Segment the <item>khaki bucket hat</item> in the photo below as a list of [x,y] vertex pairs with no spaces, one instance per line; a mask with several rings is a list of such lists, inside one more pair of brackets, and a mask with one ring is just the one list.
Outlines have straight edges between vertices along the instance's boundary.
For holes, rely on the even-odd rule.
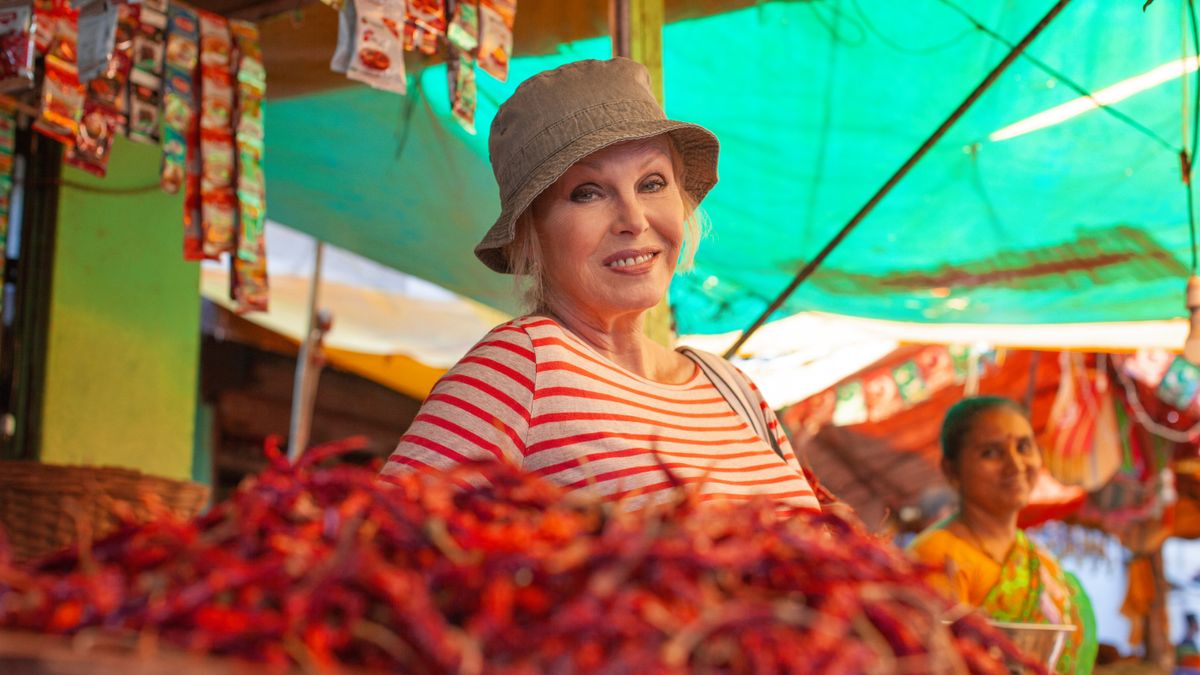
[[669,134],[685,165],[685,188],[698,204],[717,181],[718,140],[709,130],[697,125],[668,119],[651,91],[648,73],[640,63],[624,58],[573,62],[539,74],[522,83],[499,109],[490,129],[489,152],[500,195],[502,213],[474,250],[477,257],[493,271],[512,273],[504,248],[514,240],[516,221],[532,202],[578,161],[599,150],[617,143]]

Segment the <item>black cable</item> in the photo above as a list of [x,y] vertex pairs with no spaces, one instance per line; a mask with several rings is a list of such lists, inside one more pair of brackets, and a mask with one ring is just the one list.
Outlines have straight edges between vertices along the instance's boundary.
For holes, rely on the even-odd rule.
[[[1200,67],[1196,71],[1196,82],[1194,87],[1191,131],[1192,135],[1190,151],[1184,159],[1184,185],[1186,194],[1191,250],[1191,274],[1196,275],[1198,266],[1197,257],[1197,238],[1192,179],[1192,171],[1200,138],[1197,127],[1200,116]],[[1193,53],[1196,58],[1200,58],[1200,29],[1197,24],[1197,16],[1195,11],[1194,0],[1187,0],[1190,19]]]
[[865,27],[872,33],[884,44],[894,50],[903,53],[915,55],[929,55],[950,47],[960,41],[965,37],[971,34],[971,30],[966,30],[956,36],[949,39],[944,42],[926,47],[908,47],[897,42],[888,37],[870,21],[866,13],[862,8],[857,0],[852,0],[851,3]]
[[[1124,113],[1109,105],[1104,104],[1097,100],[1090,91],[1039,59],[1027,53],[1023,53],[1022,57],[1078,94],[1091,100],[1100,109],[1150,138],[1174,154],[1180,152],[1177,147],[1141,123]],[[957,12],[977,29],[1011,49],[1015,46],[1011,41],[986,26],[963,9],[955,4],[950,0],[939,0],[943,4]]]
[[[866,40],[866,29],[834,4],[831,10],[833,17],[832,22],[818,11],[817,6],[823,6],[819,3],[813,2],[808,5],[816,19],[829,34],[833,40],[851,46],[858,46],[864,44]],[[845,20],[847,25],[858,29],[858,37],[853,39],[847,34],[843,34],[838,26],[838,20]]]
[[29,187],[40,187],[54,185],[86,192],[101,194],[124,195],[137,194],[161,190],[161,184],[157,182],[143,186],[121,187],[105,187],[76,182],[66,179],[56,179],[58,180],[34,181],[29,183]]

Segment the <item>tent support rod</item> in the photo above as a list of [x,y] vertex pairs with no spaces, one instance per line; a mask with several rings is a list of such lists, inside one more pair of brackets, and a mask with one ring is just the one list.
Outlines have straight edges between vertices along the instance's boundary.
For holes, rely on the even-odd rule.
[[323,334],[321,318],[317,315],[323,263],[324,241],[317,240],[314,254],[314,268],[310,284],[308,303],[307,330],[298,354],[294,379],[288,441],[288,459],[294,463],[304,452],[308,444],[315,398],[315,380],[319,375],[319,356]]
[[756,330],[766,323],[768,319],[823,262],[830,254],[891,190],[998,78],[1007,68],[1068,4],[1071,0],[1058,0],[1048,12],[1009,52],[959,105],[821,250],[818,254],[803,267],[789,284],[770,304],[767,308],[742,334],[724,354],[725,358],[731,358]]

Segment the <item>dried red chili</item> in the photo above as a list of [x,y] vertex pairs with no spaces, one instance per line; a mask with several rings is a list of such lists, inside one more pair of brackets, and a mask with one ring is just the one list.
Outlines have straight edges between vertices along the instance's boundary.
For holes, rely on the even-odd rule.
[[69,634],[88,627],[153,632],[162,640],[189,649],[277,665],[395,671],[521,673],[613,669],[631,672],[727,671],[854,672],[883,669],[933,672],[963,664],[972,673],[1008,673],[1008,663],[1041,673],[978,614],[941,625],[950,605],[924,585],[920,571],[899,552],[832,515],[779,517],[768,501],[709,508],[685,493],[674,504],[652,512],[630,513],[568,499],[560,488],[500,464],[465,466],[446,475],[414,473],[377,480],[372,468],[328,463],[365,442],[354,440],[314,450],[293,467],[274,444],[267,449],[269,467],[209,513],[188,523],[165,518],[123,529],[81,550],[64,551],[23,567],[0,553],[0,626]]

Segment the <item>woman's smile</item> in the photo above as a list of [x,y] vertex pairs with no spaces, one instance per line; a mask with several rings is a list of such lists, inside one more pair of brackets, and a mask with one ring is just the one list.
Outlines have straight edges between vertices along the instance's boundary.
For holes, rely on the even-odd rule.
[[660,250],[650,249],[642,249],[640,250],[623,250],[607,257],[603,263],[605,267],[621,274],[641,274],[649,271],[661,252]]

